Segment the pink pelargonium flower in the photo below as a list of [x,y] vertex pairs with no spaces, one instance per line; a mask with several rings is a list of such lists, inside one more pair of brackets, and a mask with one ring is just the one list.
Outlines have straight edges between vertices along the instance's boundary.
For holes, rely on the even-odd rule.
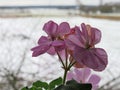
[[67,80],[72,80],[73,79],[79,83],[88,83],[92,84],[92,90],[97,90],[97,89],[99,85],[98,85],[100,81],[100,77],[98,75],[92,74],[91,75],[91,70],[88,68],[78,68],[80,69],[76,68],[72,71],[69,71],[67,75]]
[[77,63],[79,63],[78,66],[79,64],[93,69],[97,71],[101,71],[105,69],[108,63],[108,59],[107,54],[105,50],[101,48],[95,48],[95,45],[100,42],[101,38],[101,34],[100,30],[99,30],[96,28],[89,26],[91,25],[86,25],[83,23],[82,22],[81,27],[82,30],[79,29],[81,28],[77,26],[74,28],[75,32],[75,33],[68,36],[68,39],[73,43],[75,48],[74,48],[73,52],[73,56]]
[[46,52],[50,54],[54,55],[56,51],[61,51],[65,48],[64,35],[70,32],[70,27],[68,23],[67,22],[63,22],[59,25],[56,23],[52,21],[50,21],[46,23],[45,24],[43,28],[43,30],[49,35],[47,36],[41,36],[39,40],[38,41],[38,46],[35,47],[31,49],[33,52],[32,56],[35,57],[42,54]]

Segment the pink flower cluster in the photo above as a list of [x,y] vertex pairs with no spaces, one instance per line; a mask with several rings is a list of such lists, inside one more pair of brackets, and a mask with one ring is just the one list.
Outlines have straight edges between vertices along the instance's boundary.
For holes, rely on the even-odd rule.
[[[72,57],[72,61],[73,60],[76,62],[74,66],[78,68],[81,67],[87,67],[92,69],[96,71],[101,71],[105,69],[108,63],[108,59],[107,54],[105,50],[101,48],[96,48],[95,45],[99,43],[101,39],[101,31],[96,28],[89,26],[91,25],[87,25],[83,23],[82,22],[81,26],[76,26],[72,28],[70,27],[69,23],[65,22],[60,23],[59,25],[53,21],[49,21],[44,25],[43,29],[47,34],[47,36],[41,36],[39,40],[38,41],[38,46],[35,47],[31,49],[33,52],[32,56],[34,57],[38,56],[47,52],[48,53],[52,55],[59,53],[59,55],[63,58],[61,59],[66,59],[67,57],[65,56],[68,56]],[[67,55],[66,54],[67,52]]]

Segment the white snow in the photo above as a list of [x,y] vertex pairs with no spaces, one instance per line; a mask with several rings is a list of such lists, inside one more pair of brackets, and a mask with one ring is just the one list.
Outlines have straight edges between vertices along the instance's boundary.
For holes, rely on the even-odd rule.
[[[97,47],[101,47],[105,49],[107,51],[109,59],[109,62],[107,68],[102,72],[97,72],[95,73],[99,74],[102,78],[100,85],[102,85],[104,84],[115,77],[117,77],[120,73],[120,69],[119,71],[120,65],[120,56],[119,58],[120,52],[120,21],[109,20],[97,19],[88,18],[78,17],[71,17],[65,16],[67,17],[47,17],[27,18],[29,17],[23,18],[0,18],[0,70],[4,67],[13,72],[17,72],[16,71],[18,68],[21,61],[23,62],[23,65],[21,71],[26,73],[22,74],[22,76],[27,78],[31,80],[34,79],[39,79],[37,78],[44,80],[48,79],[48,81],[49,81],[54,78],[56,78],[62,75],[63,71],[62,72],[61,66],[58,61],[56,57],[53,57],[47,54],[45,54],[35,58],[31,56],[32,52],[29,50],[37,44],[37,41],[41,35],[45,35],[45,34],[42,30],[43,24],[50,20],[53,20],[58,23],[65,21],[69,22],[72,28],[75,25],[79,25],[83,22],[91,25],[98,28],[102,31],[102,39],[100,43],[100,44],[97,45]],[[26,55],[25,59],[26,58],[24,62],[22,60],[24,52],[24,50],[27,51]],[[24,74],[27,73],[35,73],[38,72],[35,77],[30,76],[29,74]],[[24,35],[27,38],[23,38]]]

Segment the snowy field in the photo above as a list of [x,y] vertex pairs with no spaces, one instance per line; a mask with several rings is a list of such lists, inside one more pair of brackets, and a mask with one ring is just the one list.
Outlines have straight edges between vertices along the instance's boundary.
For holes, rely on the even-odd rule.
[[37,40],[38,40],[40,36],[45,34],[42,30],[44,23],[50,20],[54,20],[58,23],[65,21],[69,22],[71,25],[71,27],[75,25],[79,25],[83,22],[91,25],[98,28],[102,31],[102,38],[101,43],[98,44],[97,47],[101,47],[105,49],[107,51],[109,58],[109,63],[106,69],[102,72],[97,72],[101,77],[102,79],[100,85],[101,86],[108,82],[114,78],[119,76],[120,74],[120,56],[119,58],[120,52],[120,21],[116,21],[108,20],[87,18],[79,17],[67,17],[63,16],[65,17],[48,17],[26,18],[0,18],[0,82],[3,82],[2,76],[4,76],[6,72],[5,71],[5,70],[15,74],[16,75],[17,75],[21,78],[25,78],[26,80],[30,80],[30,81],[39,79],[41,80],[45,80],[49,81],[62,75],[63,72],[59,63],[56,57],[52,57],[47,54],[45,54],[39,57],[34,58],[30,55],[33,53],[29,50],[37,44]]

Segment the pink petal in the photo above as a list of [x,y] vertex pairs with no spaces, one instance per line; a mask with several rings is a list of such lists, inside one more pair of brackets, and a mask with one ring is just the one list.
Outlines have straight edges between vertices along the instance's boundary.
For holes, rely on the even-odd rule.
[[83,82],[87,82],[89,75],[90,77],[91,71],[89,68],[83,68],[82,73],[83,71]]
[[42,35],[38,41],[38,43],[39,45],[44,43],[48,43],[50,40],[47,38],[49,37],[43,36]]
[[62,36],[69,33],[70,31],[70,27],[68,23],[67,22],[62,22],[59,26],[58,28],[58,32],[60,36]]
[[76,77],[74,77],[77,82],[82,83],[83,83],[83,76],[82,69],[79,69],[75,68],[74,70],[75,76]]
[[95,28],[91,28],[91,38],[90,36],[91,41],[90,44],[91,42],[90,46],[91,44],[94,45],[100,42],[101,38],[101,34],[100,30],[99,30]]
[[97,75],[93,74],[94,75],[91,75],[90,79],[89,77],[88,83],[91,83],[93,86],[98,85],[99,81],[100,83],[101,78]]
[[87,66],[88,67],[93,69],[97,71],[101,71],[104,70],[107,65],[108,61],[107,60],[107,56],[106,52],[102,49],[98,48],[97,49],[95,48],[88,50],[80,47],[76,47],[74,52],[74,56],[75,60],[78,60],[76,61],[82,64]]
[[98,90],[99,86],[100,85],[94,85],[93,87],[92,85],[92,90]]
[[81,38],[82,31],[81,33],[80,28],[81,27],[76,26],[74,28],[75,32],[75,36],[76,34],[77,38]]
[[69,71],[67,74],[67,80],[72,80],[73,79],[79,83],[80,83],[81,79],[76,76],[77,75],[76,72],[72,71]]
[[75,44],[70,41],[69,39],[65,39],[64,42],[65,40],[65,44],[69,50],[74,50]]
[[86,81],[87,81],[90,74],[91,74],[91,70],[88,68],[83,68],[79,69],[75,68],[74,70],[76,74],[76,78],[77,76],[76,80],[78,81],[79,79],[79,82],[82,81],[82,83],[86,83]]
[[82,33],[86,41],[88,42],[89,38],[88,31],[86,26],[83,22],[81,25],[82,31]]
[[52,42],[52,46],[54,46],[57,51],[61,51],[61,50],[65,49],[65,42],[61,40],[55,40]]
[[68,38],[71,42],[77,45],[77,46],[84,47],[83,43],[80,43],[82,42],[78,39],[80,38],[78,38],[74,35],[70,35]]
[[66,60],[66,53],[65,49],[58,51],[59,54],[62,59],[62,60]]
[[65,42],[61,40],[55,40],[52,42],[52,46],[58,46],[65,45]]
[[47,52],[47,53],[51,55],[55,55],[56,52],[54,47],[52,45]]
[[57,35],[58,26],[55,22],[51,21],[50,21],[46,23],[45,24],[43,28],[43,29],[48,35],[52,37],[53,35],[53,37]]
[[75,62],[74,67],[79,68],[86,68],[86,66],[76,61],[76,64]]
[[74,78],[74,73],[71,71],[70,70],[67,74],[66,79],[69,80],[75,79]]
[[37,46],[31,49],[33,51],[32,56],[35,57],[40,55],[46,52],[50,47],[50,45],[39,45],[41,46]]
[[91,50],[96,58],[98,59],[96,61],[98,62],[95,64],[98,64],[98,67],[95,69],[93,70],[100,71],[101,71],[105,69],[108,63],[108,58],[107,54],[105,50],[100,48],[95,48]]
[[78,26],[76,26],[73,28],[75,31],[75,33],[68,36],[68,39],[73,43],[81,47],[85,47],[86,43],[86,40],[84,36],[83,37],[83,32],[81,32]]
[[84,58],[86,54],[86,49],[85,49],[81,47],[76,46],[73,52],[73,56],[76,61],[81,64],[84,65],[83,62]]

